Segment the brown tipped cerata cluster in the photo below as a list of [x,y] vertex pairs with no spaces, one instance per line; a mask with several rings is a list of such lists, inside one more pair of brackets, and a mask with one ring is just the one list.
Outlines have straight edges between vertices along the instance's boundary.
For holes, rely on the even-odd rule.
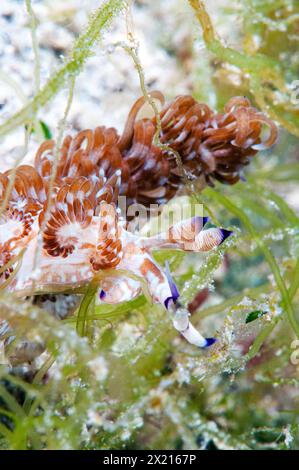
[[[249,100],[244,97],[234,97],[226,105],[223,113],[215,113],[206,104],[198,103],[193,97],[188,96],[179,96],[169,103],[163,106],[160,116],[161,132],[159,141],[174,150],[179,154],[184,172],[189,178],[194,179],[201,177],[204,183],[212,186],[214,180],[229,184],[235,184],[241,178],[243,168],[250,163],[250,158],[260,150],[270,148],[275,142],[277,138],[277,126],[262,113],[251,106]],[[124,162],[129,166],[130,183],[128,188],[124,188],[127,196],[136,198],[137,202],[148,204],[152,202],[165,202],[174,196],[183,183],[182,168],[178,168],[177,161],[174,154],[157,146],[153,142],[157,124],[156,118],[136,120],[137,113],[145,101],[141,99],[135,103],[132,109],[124,132],[119,142]],[[163,96],[155,91],[152,96],[164,102]],[[269,127],[266,138],[262,137],[265,127]]]
[[[74,137],[66,136],[59,150],[53,140],[45,141],[38,150],[33,165],[22,165],[0,175],[0,288],[4,286],[20,295],[30,295],[69,291],[95,280],[99,283],[99,302],[115,303],[130,299],[141,293],[145,280],[153,300],[178,313],[173,324],[189,341],[200,346],[212,344],[212,339],[206,340],[193,328],[178,301],[179,294],[169,272],[162,269],[150,255],[153,248],[176,248],[194,252],[207,251],[221,244],[232,232],[221,228],[202,230],[208,218],[198,217],[176,224],[154,237],[144,237],[128,231],[125,218],[119,214],[118,195],[126,196],[128,202],[137,202],[149,207],[151,203],[163,203],[169,201],[183,185],[186,177],[193,179],[201,178],[206,184],[213,184],[214,179],[231,185],[239,180],[243,168],[259,149],[271,147],[277,136],[276,126],[243,97],[232,98],[226,106],[223,114],[214,113],[207,105],[198,103],[190,96],[180,96],[164,106],[164,96],[159,92],[151,92],[151,98],[159,100],[163,106],[159,117],[138,119],[138,113],[146,101],[142,96],[131,109],[122,136],[114,128],[98,127],[81,131]],[[265,124],[269,129],[268,136],[263,138]],[[181,163],[178,168],[177,156]]]
[[[260,150],[270,148],[277,140],[277,129],[274,123],[259,111],[251,106],[249,100],[244,97],[234,97],[226,105],[223,113],[215,113],[205,104],[199,103],[189,95],[178,97],[163,106],[160,115],[161,132],[159,138],[160,142],[176,152],[180,157],[182,164],[179,169],[174,153],[153,142],[157,127],[157,118],[137,119],[138,113],[145,103],[145,98],[139,98],[131,109],[124,131],[120,137],[114,128],[98,127],[93,131],[89,129],[80,132],[74,137],[67,136],[62,144],[56,176],[57,185],[62,182],[69,183],[76,176],[99,177],[100,173],[108,179],[117,170],[121,170],[120,194],[127,196],[131,200],[148,206],[152,203],[164,203],[173,197],[184,182],[182,171],[191,179],[201,178],[204,183],[212,185],[215,180],[228,184],[235,184],[242,176],[243,168],[250,163],[250,159]],[[36,154],[35,167],[41,177],[48,182],[52,171],[54,146],[54,141],[45,141]],[[152,92],[150,97],[158,99],[164,105],[164,96],[159,92]],[[261,136],[266,133],[266,137]]]

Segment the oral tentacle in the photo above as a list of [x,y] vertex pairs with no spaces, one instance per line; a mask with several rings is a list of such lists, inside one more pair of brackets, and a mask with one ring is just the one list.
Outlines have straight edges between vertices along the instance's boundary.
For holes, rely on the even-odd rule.
[[167,279],[170,289],[172,295],[169,298],[168,296],[164,302],[166,309],[170,308],[169,307],[170,302],[176,303],[180,295],[176,285],[171,275],[168,262],[166,262],[165,270],[165,274],[167,278]]
[[170,289],[172,293],[172,297],[166,298],[165,305],[166,309],[171,309],[173,313],[173,318],[172,320],[174,328],[182,334],[182,335],[189,343],[201,348],[207,347],[215,343],[217,339],[211,338],[204,338],[200,333],[193,325],[189,320],[190,314],[187,309],[182,306],[179,301],[180,294],[172,277],[170,272],[168,262],[166,265],[166,274]]
[[210,228],[199,233],[194,239],[194,241],[185,243],[184,248],[186,251],[203,252],[209,251],[214,248],[222,244],[227,238],[234,233],[231,231],[219,228]]
[[175,312],[173,320],[173,325],[176,330],[179,331],[182,336],[191,344],[196,346],[200,348],[205,348],[213,344],[217,339],[204,338],[196,328],[192,324],[189,319],[189,313],[186,309],[182,308],[178,308]]

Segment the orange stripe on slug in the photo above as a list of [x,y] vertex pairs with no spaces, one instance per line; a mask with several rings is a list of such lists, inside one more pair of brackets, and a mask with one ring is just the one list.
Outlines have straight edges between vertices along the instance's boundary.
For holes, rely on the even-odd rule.
[[164,282],[164,279],[162,274],[160,270],[151,260],[147,258],[147,259],[144,260],[140,267],[140,273],[146,278],[150,272],[152,274],[159,279],[160,282]]

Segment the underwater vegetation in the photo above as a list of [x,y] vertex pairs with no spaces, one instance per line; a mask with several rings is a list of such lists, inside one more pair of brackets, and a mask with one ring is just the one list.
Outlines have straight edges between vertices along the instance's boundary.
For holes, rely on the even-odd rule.
[[[299,352],[298,123],[298,51],[299,9],[294,0],[218,2],[216,7],[199,0],[159,2],[110,0],[102,2],[79,29],[72,23],[83,7],[60,8],[49,16],[57,36],[48,53],[59,61],[50,78],[42,81],[42,23],[44,2],[24,1],[27,20],[26,29],[30,32],[34,95],[25,99],[15,76],[4,73],[0,78],[23,99],[23,106],[13,110],[1,120],[0,135],[6,154],[0,166],[0,449],[299,449],[298,390]],[[164,85],[164,68],[149,81],[145,44],[153,50],[152,64],[162,55],[166,67],[181,74],[182,85]],[[95,76],[106,72],[110,81],[108,64],[116,56],[115,70],[123,68],[120,88],[93,81],[92,68],[80,85],[80,78],[91,61],[95,61]],[[83,126],[80,106],[77,120],[69,116],[81,88],[94,92],[96,103],[85,95],[93,126]],[[8,137],[22,131],[24,143],[15,157],[16,141]],[[15,11],[9,4],[1,13],[4,21],[11,22]],[[64,46],[68,34],[59,41],[58,31],[70,32],[74,43]],[[99,112],[109,93],[113,98],[106,111]],[[60,106],[61,91],[67,94],[66,105]],[[114,113],[124,128],[113,126]],[[102,53],[100,71],[97,62],[99,45]],[[102,33],[108,34],[108,47],[103,44]],[[151,26],[155,34],[145,34]]]

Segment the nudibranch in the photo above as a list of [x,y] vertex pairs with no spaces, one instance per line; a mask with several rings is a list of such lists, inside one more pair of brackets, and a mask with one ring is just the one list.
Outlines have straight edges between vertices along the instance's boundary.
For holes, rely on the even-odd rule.
[[[213,338],[206,339],[190,324],[188,311],[180,305],[179,294],[168,268],[159,267],[151,254],[154,249],[172,248],[195,252],[206,252],[220,245],[232,233],[222,228],[203,229],[208,218],[197,217],[177,223],[156,236],[146,237],[128,230],[127,221],[118,206],[118,195],[125,195],[130,202],[135,201],[148,207],[152,202],[168,202],[183,184],[183,177],[178,170],[174,157],[162,146],[155,145],[154,138],[157,127],[156,118],[136,119],[145,99],[140,97],[130,112],[123,134],[119,136],[114,128],[98,127],[93,131],[88,129],[80,132],[75,137],[66,136],[58,153],[57,164],[53,165],[56,156],[55,141],[45,141],[38,150],[33,165],[21,165],[0,175],[0,288],[4,286],[10,291],[22,296],[59,292],[68,292],[96,281],[98,285],[98,302],[117,303],[132,299],[140,294],[145,283],[154,302],[158,302],[171,312],[174,326],[191,343],[203,348],[213,343]],[[162,108],[160,140],[180,154],[183,166],[188,174],[195,178],[203,175],[208,185],[215,179],[232,184],[239,179],[241,169],[259,149],[268,147],[274,143],[277,134],[275,125],[251,106],[246,98],[235,98],[226,106],[224,115],[214,113],[205,105],[199,104],[191,96],[180,96]],[[270,127],[270,135],[264,142],[261,136],[263,123]],[[164,102],[163,94],[152,91],[152,97]]]

